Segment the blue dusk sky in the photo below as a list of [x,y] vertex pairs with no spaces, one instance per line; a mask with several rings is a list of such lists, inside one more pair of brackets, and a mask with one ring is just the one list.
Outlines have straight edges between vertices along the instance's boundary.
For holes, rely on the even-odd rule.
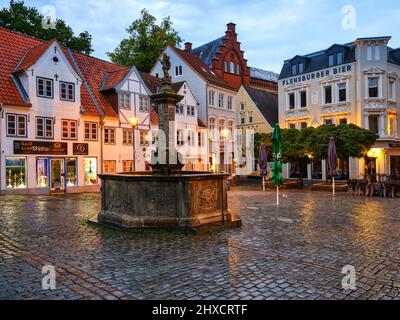
[[[65,20],[77,33],[86,30],[93,35],[94,56],[107,59],[106,52],[112,51],[127,34],[125,30],[133,20],[139,17],[141,9],[145,8],[159,19],[169,15],[174,23],[174,27],[185,41],[190,41],[196,47],[224,35],[227,22],[236,22],[238,37],[250,66],[271,70],[279,73],[284,60],[299,54],[305,54],[324,49],[335,43],[344,43],[352,41],[359,37],[382,36],[393,36],[389,44],[392,47],[400,47],[400,4],[398,0],[344,0],[244,0],[240,1],[230,0],[165,0],[159,1],[145,0],[24,0],[30,6],[36,6],[41,12],[47,5],[54,6],[56,17]],[[8,0],[0,0],[1,7],[8,6]]]

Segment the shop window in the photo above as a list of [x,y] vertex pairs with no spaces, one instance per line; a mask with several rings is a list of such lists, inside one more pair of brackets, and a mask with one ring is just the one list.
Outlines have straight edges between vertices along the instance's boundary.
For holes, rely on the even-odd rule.
[[12,157],[6,157],[5,163],[6,175],[6,189],[17,189],[26,188],[26,158]]
[[133,172],[133,161],[131,160],[124,160],[123,163],[123,172]]
[[41,159],[40,158],[36,160],[36,187],[40,188],[44,188],[48,187],[48,160],[47,158]]
[[333,125],[333,119],[325,119],[324,122],[325,125]]
[[390,160],[391,178],[393,179],[400,180],[400,156],[390,156]]
[[339,124],[342,125],[347,125],[347,118],[342,118],[339,120]]
[[75,158],[67,158],[66,165],[66,173],[67,183],[67,187],[76,186],[77,184],[77,159]]
[[107,174],[112,174],[116,172],[116,161],[114,160],[105,160],[104,163],[104,173]]
[[97,183],[97,159],[95,158],[84,158],[84,181],[85,185],[96,185]]

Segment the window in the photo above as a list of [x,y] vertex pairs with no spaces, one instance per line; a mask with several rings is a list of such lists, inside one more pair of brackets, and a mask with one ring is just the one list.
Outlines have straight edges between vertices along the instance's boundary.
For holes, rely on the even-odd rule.
[[184,144],[184,139],[183,130],[177,130],[177,145],[179,146],[183,146]]
[[46,158],[40,158],[36,160],[36,187],[41,188],[49,187],[48,186],[48,159]]
[[370,61],[372,60],[372,48],[371,46],[367,46],[367,60]]
[[375,56],[375,60],[378,61],[380,60],[380,48],[379,46],[375,46],[375,54],[374,52]]
[[187,106],[187,115],[190,116],[195,116],[195,107],[193,106]]
[[131,160],[123,160],[123,172],[133,172],[133,161]]
[[332,86],[330,85],[324,87],[324,93],[325,99],[324,103],[327,104],[331,104],[332,102]]
[[202,132],[198,132],[198,146],[204,146],[204,137]]
[[293,77],[295,75],[297,75],[297,65],[293,64],[295,65],[292,65],[292,73]]
[[183,105],[177,104],[176,107],[176,114],[180,114],[183,115],[184,113],[184,109]]
[[84,139],[87,140],[93,141],[97,141],[98,131],[98,126],[96,122],[85,122],[84,125]]
[[27,137],[27,116],[23,115],[9,114],[8,113],[6,117],[7,119],[7,136],[23,137]]
[[37,77],[37,96],[40,97],[49,98],[53,98],[53,80],[51,79],[49,79]]
[[235,63],[236,62],[232,61],[230,63],[230,73],[235,74]]
[[149,100],[148,98],[144,96],[140,96],[139,99],[139,111],[144,112],[149,112]]
[[219,130],[220,138],[225,138],[226,134],[225,133],[225,120],[219,120]]
[[292,123],[289,124],[289,129],[296,129],[296,124]]
[[301,122],[301,129],[306,129],[308,125],[307,126],[307,122]]
[[379,95],[378,84],[379,86],[379,79],[377,78],[368,78],[368,96],[371,98],[377,98]]
[[339,124],[342,125],[347,125],[347,118],[343,118],[339,119]]
[[104,173],[107,174],[111,174],[116,172],[116,161],[114,160],[105,160],[104,163]]
[[242,102],[240,104],[240,109],[242,112],[245,108],[245,104],[246,103]]
[[332,125],[333,123],[333,119],[325,119],[324,121],[325,125]]
[[18,157],[6,157],[5,161],[6,179],[6,189],[19,189],[26,188],[26,158]]
[[115,128],[104,128],[104,143],[107,144],[115,144],[116,142],[116,132]]
[[226,72],[227,74],[228,70],[228,65],[227,61],[224,61],[224,72]]
[[343,54],[342,52],[338,52],[336,55],[336,61],[337,65],[343,64],[344,63],[343,58]]
[[188,145],[190,146],[194,146],[195,144],[195,132],[193,131],[189,131],[188,134]]
[[237,65],[236,70],[238,75],[242,74],[241,73],[240,69],[240,65],[238,62]]
[[148,131],[144,130],[140,130],[140,145],[143,146],[147,146],[149,141],[148,138]]
[[227,102],[227,106],[228,110],[232,110],[233,101],[233,97],[232,96],[228,96]]
[[214,102],[215,92],[213,91],[209,91],[209,105],[214,106]]
[[224,94],[219,94],[219,102],[218,106],[221,108],[225,107],[224,106]]
[[334,55],[329,55],[328,58],[328,66],[330,67],[334,66],[335,62],[334,64]]
[[293,93],[289,93],[288,96],[289,104],[289,108],[290,110],[295,109],[295,94]]
[[243,117],[241,117],[241,123],[242,125],[245,124],[245,118]]
[[72,140],[76,140],[77,138],[77,121],[75,120],[62,120],[62,139]]
[[133,130],[131,129],[123,129],[123,144],[126,145],[133,145]]
[[67,158],[66,161],[66,171],[67,187],[76,186],[77,184],[77,170],[78,168],[77,163],[77,159],[75,158]]
[[379,126],[378,122],[379,120],[379,116],[377,115],[370,115],[368,119],[369,121],[369,130],[374,133],[378,134],[379,132]]
[[64,82],[60,81],[60,99],[62,100],[71,101],[75,101],[75,87],[74,83],[72,83]]
[[299,74],[302,74],[304,71],[304,63],[300,63],[299,66]]
[[396,96],[395,83],[394,79],[390,79],[389,82],[388,88],[389,92],[388,94],[389,100],[396,101]]
[[54,119],[52,118],[38,117],[36,119],[36,136],[37,138],[41,138],[52,139],[53,137],[53,123]]
[[228,121],[228,129],[227,127],[230,137],[233,137],[233,131],[234,127],[233,125],[233,121]]
[[183,66],[176,66],[175,69],[175,75],[177,76],[181,76],[183,74],[182,67]]
[[87,185],[96,185],[97,183],[97,159],[95,158],[84,158],[84,184]]
[[209,130],[211,131],[215,129],[215,120],[214,118],[210,118],[209,121]]
[[338,86],[338,100],[339,102],[343,102],[347,101],[347,87],[346,83],[339,83]]
[[301,105],[299,105],[303,108],[307,107],[307,91],[305,90],[301,91],[300,92],[300,99]]
[[122,109],[130,109],[130,94],[128,93],[123,93],[121,92],[118,94],[119,98],[119,107]]

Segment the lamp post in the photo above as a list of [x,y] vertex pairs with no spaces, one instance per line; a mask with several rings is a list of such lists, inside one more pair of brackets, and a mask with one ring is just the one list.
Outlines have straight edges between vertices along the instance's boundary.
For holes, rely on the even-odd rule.
[[136,170],[136,166],[135,164],[136,160],[136,156],[135,139],[135,130],[138,124],[139,120],[139,118],[135,117],[131,117],[130,119],[129,117],[129,122],[132,128],[132,136],[133,154],[133,164],[132,168],[134,173]]

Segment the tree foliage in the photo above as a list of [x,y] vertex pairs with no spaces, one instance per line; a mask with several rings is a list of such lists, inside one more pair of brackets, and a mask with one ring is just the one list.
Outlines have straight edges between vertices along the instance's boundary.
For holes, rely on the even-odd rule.
[[69,48],[85,54],[90,54],[93,52],[92,45],[92,36],[86,31],[83,32],[76,36],[71,27],[67,25],[65,21],[61,19],[57,19],[54,22],[54,28],[43,28],[43,21],[49,22],[49,20],[46,21],[44,16],[34,7],[29,7],[25,5],[23,1],[17,1],[11,0],[8,8],[3,8],[0,12],[0,27],[2,27],[44,40],[49,40],[56,38],[63,45]]
[[[317,128],[310,127],[302,130],[292,129],[282,129],[282,140],[283,162],[285,163],[303,159],[307,156],[311,156],[317,160],[322,160],[327,158],[329,140],[332,135],[335,139],[338,158],[345,159],[352,157],[359,158],[365,156],[367,152],[374,144],[377,138],[376,134],[352,124],[347,125],[324,125]],[[272,146],[271,138],[272,134],[262,133],[257,133],[254,140],[255,156],[258,157],[258,151],[261,143],[265,143],[269,154],[271,154]]]
[[122,40],[114,52],[108,52],[107,54],[114,63],[120,64],[129,67],[135,65],[140,71],[149,72],[155,63],[165,47],[169,45],[174,46],[179,46],[183,41],[178,34],[178,32],[173,29],[172,22],[169,17],[164,18],[158,26],[156,18],[149,13],[145,8],[141,12],[141,17],[133,22],[127,30],[129,34],[129,38]]

